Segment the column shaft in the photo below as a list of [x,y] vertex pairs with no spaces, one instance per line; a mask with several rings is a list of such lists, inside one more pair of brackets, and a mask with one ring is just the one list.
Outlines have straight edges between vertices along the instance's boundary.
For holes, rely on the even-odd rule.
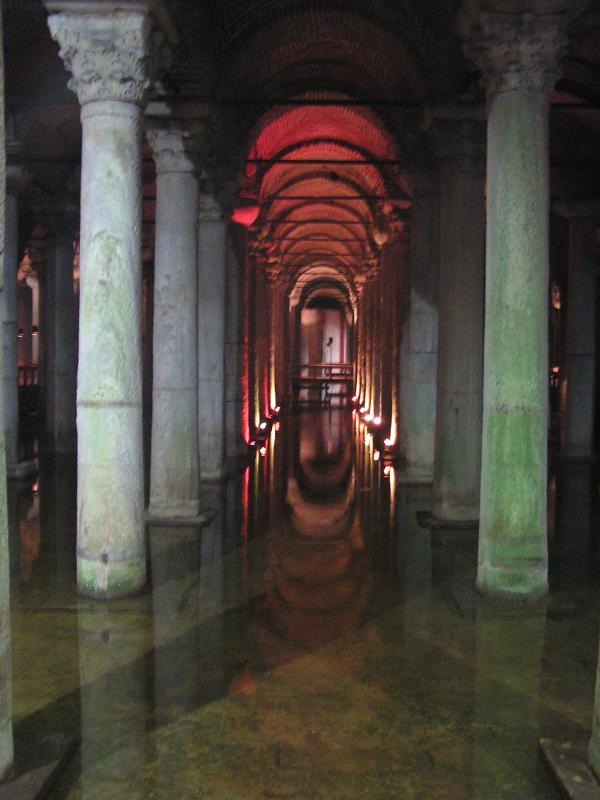
[[[161,517],[193,517],[199,513],[198,400],[197,322],[197,239],[198,183],[191,164],[183,151],[182,134],[154,131],[149,135],[157,163],[157,189],[153,353],[153,404],[149,514]],[[165,155],[165,147],[170,154],[179,147],[180,163],[175,166],[173,156]]]
[[[10,567],[7,498],[5,442],[4,426],[0,426],[0,781],[10,772],[13,761],[12,702],[11,673],[12,669],[11,658],[10,589]],[[5,153],[5,117],[3,52],[0,48],[0,248],[3,246],[6,260],[6,243],[5,200],[6,196]],[[4,354],[3,342],[0,342],[0,374],[4,374],[2,370]],[[0,419],[3,419],[4,392],[0,392]],[[2,11],[0,7],[0,41],[2,41]],[[4,341],[6,331],[3,325],[0,330]],[[0,273],[0,281],[5,276]]]
[[447,158],[442,159],[441,174],[439,312],[435,454],[433,490],[433,517],[449,522],[469,522],[478,518],[481,442],[483,320],[485,217],[481,155],[483,148],[483,130],[477,122],[451,122],[441,128],[439,137],[456,137]]
[[5,444],[7,467],[12,467],[18,463],[18,430],[19,418],[18,395],[17,344],[17,280],[18,258],[18,197],[15,189],[9,186],[6,191],[5,210],[5,236],[2,301],[3,319],[3,372]]
[[47,282],[47,295],[51,302],[46,304],[51,313],[45,327],[47,336],[46,347],[48,384],[46,388],[46,423],[51,451],[58,455],[73,454],[76,449],[76,323],[75,300],[73,285],[73,239],[61,232],[55,237],[52,263],[49,266],[49,274]]
[[82,108],[83,142],[82,159],[80,315],[78,394],[78,538],[77,559],[78,585],[83,594],[106,597],[127,594],[144,586],[146,571],[144,538],[141,355],[141,182],[140,178],[141,110],[136,104],[116,101],[96,101]]
[[226,224],[221,218],[201,219],[199,229],[198,266],[198,380],[199,389],[198,405],[200,460],[200,474],[202,480],[218,480],[225,475],[225,362],[224,353],[225,349],[226,241]]
[[595,222],[593,218],[571,217],[569,228],[569,270],[566,337],[566,364],[567,394],[562,449],[563,454],[575,457],[591,457],[594,449],[594,422],[596,335],[596,278],[597,248],[595,236]]
[[227,252],[227,282],[225,366],[225,398],[226,408],[225,419],[227,468],[232,470],[241,465],[247,452],[247,447],[243,437],[242,405],[243,401],[242,380],[243,352],[243,328],[240,266],[235,252],[230,245]]
[[406,419],[407,419],[406,443],[407,475],[432,479],[433,474],[437,383],[438,311],[437,298],[439,267],[439,196],[432,187],[430,191],[416,190],[413,200],[412,215],[412,244],[410,269],[409,358]]
[[487,594],[529,597],[544,593],[547,588],[546,504],[548,357],[547,313],[548,265],[548,204],[549,200],[547,143],[548,101],[544,93],[533,91],[502,93],[491,97],[488,122],[488,221],[486,291],[486,316],[481,504],[478,587]]

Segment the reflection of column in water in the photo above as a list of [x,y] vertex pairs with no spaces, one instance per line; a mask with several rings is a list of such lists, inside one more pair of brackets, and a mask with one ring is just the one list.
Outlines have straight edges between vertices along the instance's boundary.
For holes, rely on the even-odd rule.
[[561,589],[571,589],[589,584],[590,578],[591,533],[592,521],[592,488],[593,484],[591,463],[562,463],[557,478],[556,536],[560,553],[557,568],[557,577]]
[[200,644],[198,640],[200,551],[200,530],[192,528],[161,528],[150,528],[149,542],[151,562],[154,633],[154,689],[156,716],[159,724],[170,717],[169,711],[173,705],[186,705],[195,689]]
[[76,464],[74,459],[66,457],[56,457],[50,465],[42,463],[39,480],[41,525],[44,538],[43,547],[53,549],[55,574],[58,586],[66,586],[70,592],[75,576],[76,507],[77,497]]
[[[4,512],[0,512],[0,778],[4,777],[10,770],[13,760],[12,708],[11,639],[10,603],[9,536],[7,519]],[[5,473],[2,468],[0,476],[3,485],[0,489],[0,508],[7,505]],[[15,538],[13,527],[11,538]],[[0,34],[2,29],[0,13]],[[0,432],[0,445],[2,435]],[[0,413],[2,407],[0,401]]]
[[8,525],[9,551],[11,582],[11,589],[13,592],[18,588],[20,567],[20,536],[19,513],[19,497],[18,484],[9,480],[7,483],[7,503]]
[[151,788],[144,779],[147,709],[145,703],[152,671],[151,662],[145,655],[151,648],[151,631],[147,616],[141,608],[126,610],[121,606],[88,603],[81,601],[78,608],[81,697],[81,796],[83,800],[124,796],[131,800],[145,800],[151,795]]
[[415,605],[421,614],[428,611],[431,595],[432,569],[431,530],[420,528],[417,519],[417,512],[429,507],[431,503],[431,489],[419,487],[398,486],[396,492],[397,522],[397,540],[396,547],[399,588],[407,603]]
[[527,798],[536,796],[536,777],[538,765],[538,718],[542,653],[545,629],[545,613],[540,609],[536,613],[523,611],[509,612],[480,604],[477,609],[476,624],[475,685],[475,714],[472,775],[473,781],[472,797],[479,800]]
[[[210,614],[214,618],[203,638],[202,647],[206,654],[212,645],[220,648],[222,637],[222,627],[221,623],[224,604],[223,539],[225,504],[225,487],[221,484],[216,484],[208,488],[210,506],[216,512],[208,525],[202,529],[200,541],[201,559],[200,579],[198,604],[203,616]],[[206,640],[210,635],[210,641]]]

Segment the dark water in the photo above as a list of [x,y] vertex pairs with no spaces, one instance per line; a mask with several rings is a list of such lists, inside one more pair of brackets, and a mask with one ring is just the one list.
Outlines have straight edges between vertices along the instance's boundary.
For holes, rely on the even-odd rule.
[[346,411],[305,413],[282,422],[252,465],[229,483],[205,488],[204,505],[214,512],[205,528],[150,528],[147,537],[152,590],[137,598],[99,604],[78,598],[74,587],[75,471],[72,462],[41,463],[39,483],[10,493],[13,608],[14,719],[20,730],[74,730],[81,735],[81,747],[54,796],[92,800],[163,798],[350,800],[482,798],[557,798],[536,750],[539,736],[587,739],[590,727],[598,633],[597,548],[597,485],[588,466],[565,468],[551,483],[551,556],[553,592],[546,615],[498,612],[477,602],[472,590],[476,561],[476,533],[419,528],[415,513],[430,507],[428,488],[396,486],[397,474],[375,458],[374,445]]

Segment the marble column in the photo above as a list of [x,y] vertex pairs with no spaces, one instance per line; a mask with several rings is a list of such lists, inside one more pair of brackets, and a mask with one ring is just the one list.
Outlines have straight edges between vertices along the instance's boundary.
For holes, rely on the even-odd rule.
[[227,271],[226,310],[225,375],[225,427],[227,471],[234,471],[243,464],[247,454],[247,445],[243,438],[242,417],[242,400],[243,328],[241,286],[242,279],[240,265],[236,252],[230,242],[227,251],[226,269]]
[[6,170],[5,231],[2,303],[3,323],[3,366],[4,423],[7,477],[16,479],[25,478],[35,473],[35,466],[30,462],[19,462],[18,453],[19,410],[17,353],[17,277],[19,257],[18,246],[19,241],[18,198],[19,191],[24,187],[27,177],[22,167],[8,164]]
[[149,514],[159,517],[195,517],[199,512],[197,310],[198,182],[193,162],[187,150],[185,131],[172,129],[152,129],[147,135],[156,161],[157,187],[153,347],[153,403]]
[[53,254],[49,266],[46,287],[46,309],[49,313],[44,328],[46,336],[46,353],[47,377],[45,413],[49,450],[56,455],[68,455],[76,453],[76,372],[77,368],[76,337],[76,313],[73,280],[73,242],[78,226],[78,219],[61,218],[51,221],[53,236]]
[[226,252],[226,224],[220,207],[211,193],[201,192],[200,197],[198,238],[198,407],[200,470],[201,481],[219,480],[225,475],[225,346]]
[[483,188],[485,130],[482,123],[473,118],[456,121],[438,119],[434,124],[434,139],[440,166],[440,264],[436,420],[432,512],[435,519],[449,524],[473,522],[478,519],[481,440],[484,269],[485,257],[485,211]]
[[567,391],[561,455],[578,458],[590,458],[594,451],[594,422],[596,339],[596,277],[598,262],[598,248],[595,235],[596,219],[592,209],[579,208],[574,203],[569,214],[569,265],[565,354]]
[[146,578],[142,428],[141,311],[141,153],[142,113],[155,70],[161,65],[158,50],[163,41],[148,10],[157,6],[144,0],[125,12],[121,3],[78,2],[74,0],[47,0],[50,32],[60,45],[60,54],[73,77],[69,85],[79,96],[83,132],[81,189],[80,304],[79,355],[77,403],[78,482],[77,582],[80,593],[94,597],[110,598],[130,594],[143,588]]
[[[5,446],[4,437],[4,427],[0,425],[0,781],[9,773],[13,762],[11,666],[10,589],[10,566],[8,525]],[[6,259],[5,218],[6,179],[5,142],[5,116],[3,52],[0,47],[0,251]],[[0,392],[0,419],[2,419],[3,401],[3,392]],[[2,370],[3,347],[0,341],[0,374]],[[2,41],[2,11],[0,7],[0,41]],[[6,333],[3,325],[1,331],[3,339]],[[4,274],[0,271],[0,282]]]
[[425,482],[431,481],[433,476],[436,406],[438,326],[438,304],[437,299],[439,268],[439,178],[433,174],[422,174],[415,177],[412,211],[412,229],[410,271],[410,296],[408,350],[408,383],[406,390],[406,477]]
[[470,42],[467,52],[480,66],[488,97],[486,303],[485,307],[484,394],[479,551],[477,583],[480,592],[498,598],[528,601],[547,593],[547,535],[546,504],[548,391],[548,244],[549,204],[548,125],[549,96],[558,73],[557,63],[563,40],[563,15],[532,16],[482,12],[480,16],[481,34]]

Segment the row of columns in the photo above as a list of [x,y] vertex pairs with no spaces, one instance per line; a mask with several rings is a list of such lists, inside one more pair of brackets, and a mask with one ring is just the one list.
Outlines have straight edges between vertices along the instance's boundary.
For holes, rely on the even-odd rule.
[[[467,34],[467,52],[479,65],[488,94],[487,135],[479,113],[439,113],[430,128],[439,166],[439,188],[433,175],[415,175],[412,217],[411,290],[404,396],[406,408],[406,480],[433,478],[432,518],[443,524],[480,524],[478,589],[493,596],[532,599],[547,591],[546,504],[548,405],[548,353],[547,349],[549,188],[548,135],[549,96],[558,73],[557,63],[564,43],[565,14],[538,16],[480,11]],[[567,371],[568,388],[563,448],[566,455],[591,456],[593,448],[595,333],[595,227],[589,213],[577,208],[571,218]],[[436,262],[440,268],[437,299],[436,295]],[[487,213],[484,203],[484,175],[486,179]]]
[[[86,595],[110,598],[138,591],[145,584],[144,497],[142,440],[141,299],[141,151],[147,93],[168,59],[169,42],[175,37],[162,5],[145,1],[125,11],[108,4],[86,3],[84,12],[75,0],[48,0],[50,30],[73,77],[70,84],[80,100],[83,135],[81,188],[79,358],[77,410],[78,430],[78,587]],[[196,517],[199,511],[200,479],[221,479],[227,470],[225,427],[227,393],[232,407],[240,403],[238,391],[226,388],[225,345],[240,346],[240,332],[227,329],[225,310],[228,274],[239,290],[234,254],[228,251],[225,219],[212,191],[199,173],[187,129],[174,123],[153,126],[147,135],[156,161],[157,186],[153,363],[153,408],[149,514],[159,517]],[[232,459],[240,455],[240,442],[229,442]],[[231,370],[230,384],[240,381],[236,370]]]

